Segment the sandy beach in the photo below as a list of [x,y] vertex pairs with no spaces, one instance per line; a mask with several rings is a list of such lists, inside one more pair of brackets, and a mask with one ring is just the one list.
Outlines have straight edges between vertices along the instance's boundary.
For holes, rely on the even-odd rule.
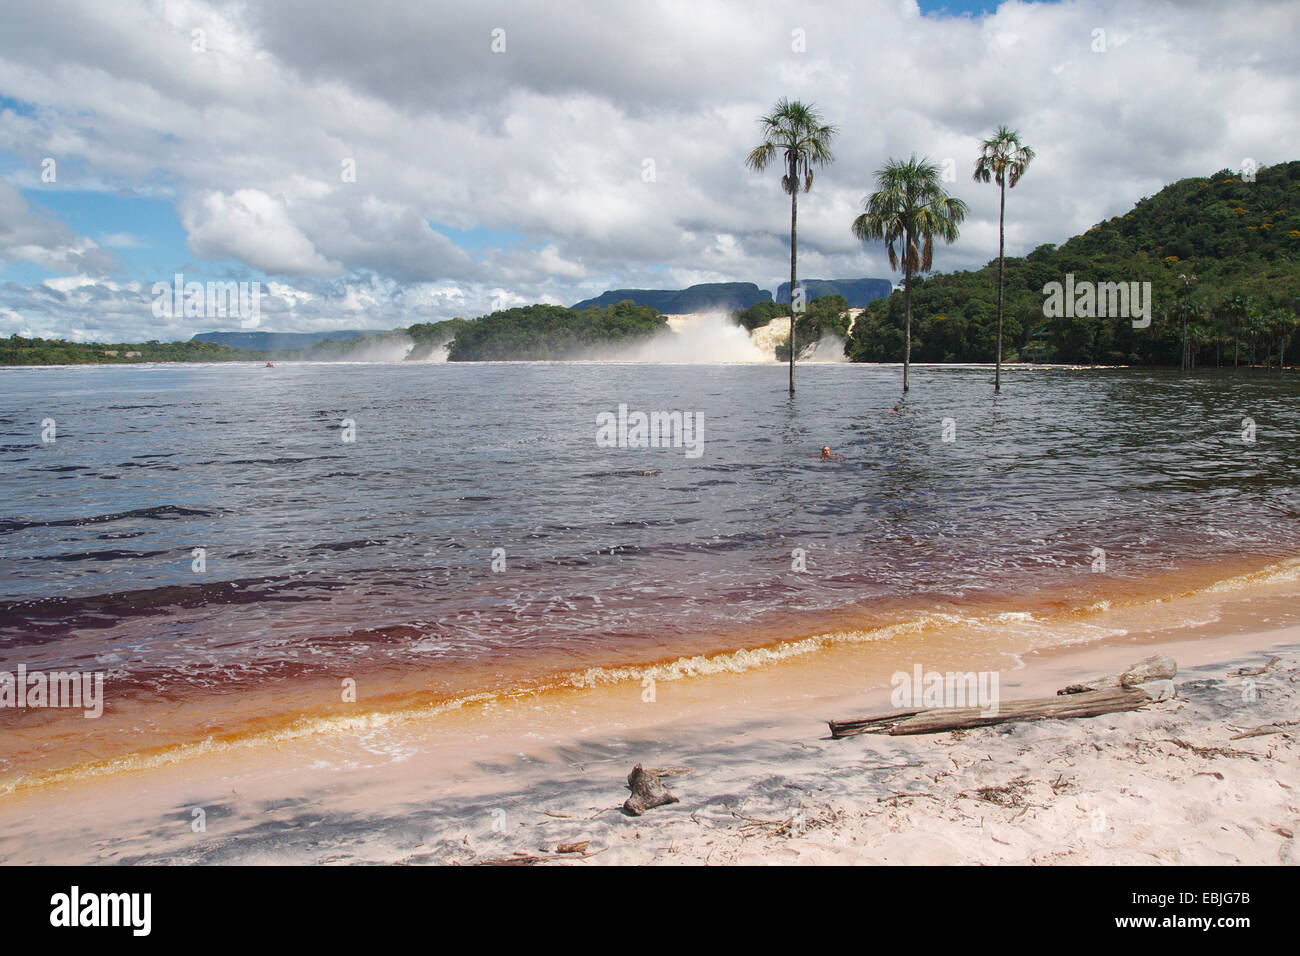
[[[0,858],[9,863],[202,863],[647,865],[652,864],[1295,864],[1300,801],[1296,735],[1300,626],[1249,629],[1222,620],[1179,632],[1159,632],[1031,653],[1021,668],[1003,673],[1002,700],[1047,695],[1071,683],[1117,672],[1152,653],[1178,660],[1177,698],[1095,718],[1010,724],[923,736],[830,738],[825,720],[890,709],[884,692],[776,699],[761,693],[762,680],[798,684],[800,664],[778,665],[761,674],[688,678],[702,705],[659,724],[616,704],[627,689],[588,693],[583,702],[500,704],[414,726],[324,735],[11,793],[0,802]],[[628,772],[636,764],[671,772],[661,780],[680,801],[633,817],[622,812]]]

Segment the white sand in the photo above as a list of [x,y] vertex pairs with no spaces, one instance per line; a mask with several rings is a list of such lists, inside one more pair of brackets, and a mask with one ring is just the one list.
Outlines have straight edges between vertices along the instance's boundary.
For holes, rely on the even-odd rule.
[[[1300,827],[1300,770],[1294,725],[1278,733],[1233,740],[1243,730],[1299,718],[1300,649],[1293,645],[1276,651],[1283,658],[1254,680],[1255,701],[1234,666],[1203,666],[1178,677],[1179,698],[1138,711],[1089,719],[1012,724],[933,736],[782,739],[743,733],[714,749],[670,754],[693,767],[692,773],[665,780],[682,801],[635,818],[593,810],[621,797],[610,781],[597,790],[588,772],[568,783],[579,790],[565,797],[563,785],[518,797],[517,830],[497,838],[447,834],[430,855],[412,854],[407,859],[472,862],[483,857],[550,850],[558,843],[589,839],[595,853],[580,865],[672,863],[927,864],[1300,864],[1294,835]],[[573,814],[568,820],[542,817],[540,809]]]
[[[588,854],[543,860],[541,865],[798,863],[1283,864],[1300,862],[1293,837],[1300,825],[1300,770],[1294,725],[1269,735],[1232,739],[1244,729],[1299,719],[1300,629],[1156,645],[1106,644],[1048,655],[1030,662],[1002,697],[1038,696],[1070,682],[1112,672],[1159,649],[1185,663],[1176,681],[1180,697],[1133,712],[1090,719],[1013,724],[934,736],[829,738],[823,718],[853,716],[859,703],[839,701],[830,712],[711,726],[642,729],[538,749],[521,737],[514,754],[480,761],[472,774],[453,777],[400,755],[376,754],[371,764],[313,764],[294,752],[254,755],[242,766],[176,768],[50,789],[0,802],[0,858],[8,862],[346,863],[375,862],[469,864],[521,854],[552,856],[557,844],[589,840]],[[681,802],[633,818],[621,813],[626,774],[637,761],[653,767],[688,766],[692,770],[665,781]],[[1281,659],[1250,685],[1235,670],[1261,665],[1276,653]],[[191,807],[204,807],[205,829],[194,832]]]

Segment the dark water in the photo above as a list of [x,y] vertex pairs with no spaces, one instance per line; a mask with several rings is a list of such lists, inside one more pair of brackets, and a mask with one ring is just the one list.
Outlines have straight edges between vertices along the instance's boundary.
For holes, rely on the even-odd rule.
[[[326,670],[343,659],[439,669],[488,660],[526,669],[533,654],[580,664],[620,659],[641,645],[688,648],[755,626],[792,626],[802,613],[1063,589],[1086,580],[1099,547],[1111,580],[1135,579],[1208,561],[1299,553],[1300,376],[1015,368],[995,400],[987,369],[915,369],[912,395],[900,403],[900,370],[842,365],[805,366],[796,402],[787,400],[783,366],[515,365],[396,364],[30,369],[0,371],[0,666],[101,668],[139,688],[221,687],[272,675]],[[596,445],[596,416],[623,403],[634,411],[681,410],[704,415],[703,455],[691,459],[682,448],[612,449]],[[823,444],[847,456],[843,463],[813,460]],[[41,442],[42,420],[56,420],[56,442]],[[206,548],[206,571],[192,570],[194,548]],[[795,548],[805,552],[806,574],[791,570]],[[341,440],[343,419],[355,421],[355,442]],[[493,572],[494,549],[504,549],[505,571]],[[1256,441],[1242,440],[1247,416],[1256,424]],[[952,418],[955,440],[943,442],[944,418]]]

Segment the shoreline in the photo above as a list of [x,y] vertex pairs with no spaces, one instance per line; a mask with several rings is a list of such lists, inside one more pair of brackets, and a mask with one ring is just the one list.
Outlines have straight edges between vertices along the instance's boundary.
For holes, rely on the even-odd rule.
[[[1140,818],[1184,813],[1178,774],[1193,774],[1200,824],[1216,827],[1214,856],[1177,855],[1175,862],[1300,862],[1286,844],[1217,835],[1228,804],[1201,792],[1220,770],[1214,759],[1175,743],[1138,754],[1145,763],[1132,766],[1135,741],[1176,738],[1197,747],[1255,756],[1232,756],[1233,783],[1266,832],[1275,826],[1294,833],[1297,774],[1290,731],[1228,746],[1228,728],[1297,718],[1296,680],[1300,670],[1300,626],[1260,628],[1257,616],[1193,628],[1034,649],[1003,677],[1003,699],[1047,695],[1069,683],[1117,671],[1158,650],[1179,660],[1178,699],[1098,718],[1005,725],[917,738],[866,737],[830,741],[824,720],[888,708],[887,690],[800,696],[818,673],[795,674],[801,665],[676,683],[662,694],[682,697],[673,714],[647,719],[645,705],[610,687],[558,708],[542,700],[498,702],[403,727],[363,727],[95,779],[67,781],[0,797],[0,859],[10,863],[315,863],[348,862],[468,863],[541,851],[543,843],[592,841],[591,863],[736,862],[1171,862],[1134,844]],[[618,813],[632,764],[692,767],[692,773],[666,781],[682,802],[633,819]],[[1044,830],[1021,836],[1006,814],[1027,802],[1074,826],[1066,850],[1046,848]],[[1242,702],[1231,669],[1264,663],[1275,652],[1286,656],[1259,680],[1259,700]],[[1114,821],[1109,842],[1088,839],[1075,818],[1099,809]],[[972,785],[1001,787],[1018,780],[1005,807],[970,804]],[[1067,793],[1042,779],[1071,762],[1085,768]],[[936,826],[953,832],[939,840],[952,859],[938,860],[927,842]],[[1125,790],[1144,795],[1140,813],[1116,796]],[[783,698],[766,698],[755,680],[785,688]],[[806,833],[792,833],[786,822],[798,811]],[[206,829],[191,829],[200,810]],[[1018,774],[997,780],[1008,765]],[[1061,803],[1069,794],[1082,810]]]
[[[143,772],[304,741],[371,732],[435,736],[443,725],[468,734],[484,714],[539,713],[560,732],[579,733],[585,726],[571,714],[588,713],[625,728],[711,719],[718,705],[746,716],[888,686],[889,675],[918,661],[947,668],[1018,671],[1026,656],[1125,639],[1129,635],[1202,627],[1216,634],[1232,632],[1221,619],[1257,629],[1300,620],[1289,606],[1300,593],[1300,558],[1222,562],[1136,580],[1116,579],[1100,592],[1060,590],[977,596],[967,602],[923,603],[867,612],[850,607],[715,636],[710,645],[691,653],[692,642],[667,642],[645,654],[625,646],[622,658],[571,662],[543,659],[541,669],[505,670],[501,662],[467,671],[462,685],[439,673],[437,691],[425,667],[348,671],[361,687],[359,703],[340,703],[337,678],[321,672],[229,694],[177,695],[112,706],[92,729],[108,737],[88,749],[83,725],[75,717],[32,712],[28,724],[11,725],[21,756],[0,778],[0,797],[84,780]],[[642,705],[648,688],[658,706],[649,711]],[[1271,617],[1252,609],[1252,603],[1277,611]]]

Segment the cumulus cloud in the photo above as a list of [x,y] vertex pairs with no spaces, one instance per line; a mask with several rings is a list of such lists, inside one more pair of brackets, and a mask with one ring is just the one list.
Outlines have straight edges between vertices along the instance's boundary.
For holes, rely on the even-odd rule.
[[405,281],[429,281],[453,274],[467,279],[474,278],[477,270],[475,262],[444,235],[435,231],[412,205],[366,194],[358,199],[348,196],[335,203],[313,203],[302,211],[301,217],[312,234],[318,236],[322,252],[333,259],[344,262],[352,269],[369,269]]
[[256,189],[244,188],[227,195],[221,192],[210,192],[186,204],[181,219],[188,234],[188,247],[198,256],[210,258],[232,257],[266,273],[293,275],[337,273],[342,267],[325,259],[291,218],[284,202]]
[[111,252],[100,248],[93,240],[76,234],[65,225],[52,217],[33,210],[19,190],[0,181],[0,261],[25,261],[57,272],[72,273],[87,271],[102,273],[113,267],[115,260]]
[[[1300,28],[1300,5],[1262,1],[1233,5],[1146,0],[1006,1],[985,18],[922,16],[912,0],[840,0],[814,5],[765,0],[600,5],[563,0],[533,6],[502,0],[432,6],[396,0],[292,0],[255,6],[224,0],[105,4],[50,0],[14,9],[0,37],[0,89],[33,109],[2,111],[0,152],[18,159],[8,181],[36,189],[41,157],[59,159],[61,188],[111,189],[172,200],[199,265],[229,263],[282,281],[295,295],[262,323],[305,329],[343,320],[381,327],[488,310],[497,301],[574,301],[611,288],[738,280],[773,288],[788,272],[788,202],[775,175],[753,175],[742,162],[758,136],[756,117],[782,95],[814,101],[840,130],[831,164],[800,203],[801,275],[818,277],[889,276],[883,247],[858,244],[848,229],[881,163],[913,152],[954,163],[953,191],[972,205],[961,240],[935,255],[940,270],[979,267],[997,254],[997,190],[969,181],[979,141],[1001,123],[1018,128],[1039,158],[1008,200],[1007,247],[1015,254],[1070,237],[1180,177],[1294,158],[1285,151],[1300,117],[1300,69],[1291,47]],[[0,255],[66,274],[109,275],[107,251],[28,207],[13,189],[0,193]],[[49,289],[30,287],[5,314],[54,328],[73,321]],[[136,309],[124,306],[110,321],[126,330]],[[457,246],[445,233],[487,236]]]

